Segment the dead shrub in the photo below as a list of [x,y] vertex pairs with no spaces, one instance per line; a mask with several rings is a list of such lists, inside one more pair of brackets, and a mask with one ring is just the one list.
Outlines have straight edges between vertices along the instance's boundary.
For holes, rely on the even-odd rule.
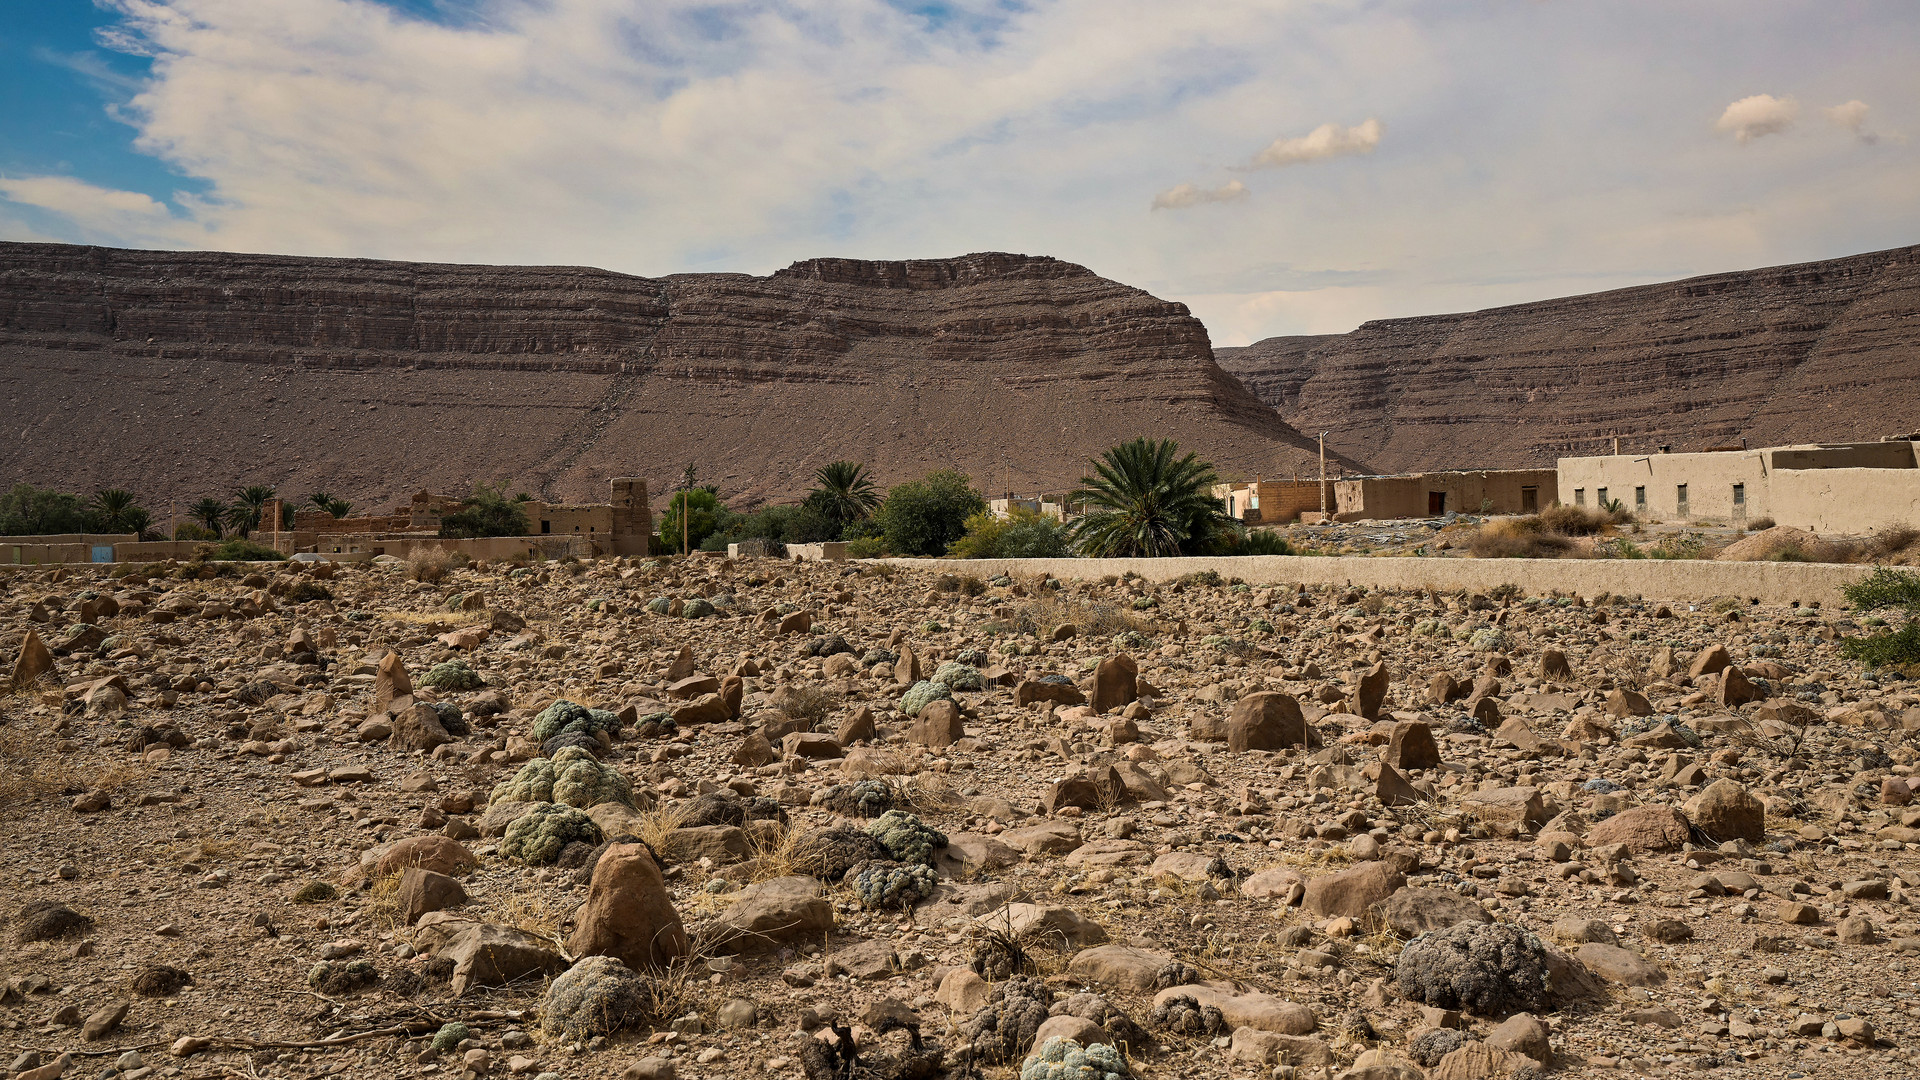
[[1566,536],[1548,528],[1542,517],[1502,519],[1486,523],[1475,533],[1468,547],[1475,558],[1556,558],[1570,550],[1573,546]]
[[1875,554],[1882,558],[1890,558],[1903,552],[1920,540],[1920,529],[1901,521],[1884,527],[1873,536],[1872,546]]
[[839,695],[820,687],[809,685],[796,685],[783,688],[776,696],[775,704],[790,717],[806,721],[812,725],[817,725],[827,719],[840,705]]
[[1750,531],[1759,532],[1774,528],[1776,524],[1775,520],[1769,516],[1763,516],[1748,520],[1745,527]]
[[431,584],[440,582],[453,570],[466,566],[469,560],[464,553],[440,548],[414,550],[408,560],[408,572],[411,579]]
[[1556,503],[1540,513],[1538,517],[1545,529],[1563,536],[1584,536],[1599,533],[1609,525],[1631,520],[1631,515],[1622,510],[1610,511]]

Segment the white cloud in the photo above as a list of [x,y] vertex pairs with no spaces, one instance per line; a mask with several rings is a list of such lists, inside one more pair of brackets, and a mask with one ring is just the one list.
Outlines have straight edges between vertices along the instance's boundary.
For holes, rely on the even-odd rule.
[[[464,262],[594,265],[641,275],[707,270],[764,273],[814,255],[907,259],[995,249],[1055,255],[1193,306],[1221,344],[1384,316],[1467,308],[1701,272],[1825,257],[1920,240],[1920,150],[1883,133],[1881,153],[1832,156],[1830,140],[1776,139],[1774,170],[1734,169],[1680,102],[1709,102],[1791,71],[1818,100],[1920,101],[1920,27],[1906,0],[1860,0],[1846,21],[1797,5],[1754,6],[1738,48],[1698,49],[1721,25],[1687,5],[1640,4],[1641,17],[1622,21],[1599,5],[1421,5],[1408,0],[1231,0],[1195,6],[1148,0],[956,0],[913,15],[897,0],[477,0],[407,7],[459,12],[447,23],[407,17],[392,0],[107,0],[121,18],[96,45],[150,57],[152,75],[110,112],[196,197],[80,169],[47,167],[0,187],[0,237]],[[1309,161],[1378,145],[1378,119],[1282,139],[1253,160],[1246,133],[1271,131],[1274,116],[1395,118],[1393,149],[1360,169],[1294,168],[1282,194],[1238,195],[1235,167]],[[1200,180],[1167,190],[1170,167]],[[1895,122],[1884,105],[1859,130]],[[1209,199],[1233,199],[1226,214],[1200,210]]]
[[1857,134],[1861,132],[1871,107],[1860,100],[1853,100],[1823,110],[1828,119],[1836,125]]
[[1783,133],[1791,128],[1798,116],[1799,105],[1792,97],[1776,98],[1768,94],[1757,94],[1738,100],[1728,105],[1715,125],[1718,130],[1732,133],[1740,143],[1744,144],[1756,138]]
[[1250,191],[1241,181],[1233,180],[1218,188],[1201,188],[1189,183],[1183,183],[1159,194],[1153,200],[1152,209],[1180,209],[1208,203],[1230,202],[1246,198]]
[[1333,123],[1322,124],[1303,137],[1277,139],[1253,157],[1249,168],[1282,167],[1342,156],[1370,154],[1379,143],[1384,126],[1378,119],[1370,118],[1357,125],[1346,127]]

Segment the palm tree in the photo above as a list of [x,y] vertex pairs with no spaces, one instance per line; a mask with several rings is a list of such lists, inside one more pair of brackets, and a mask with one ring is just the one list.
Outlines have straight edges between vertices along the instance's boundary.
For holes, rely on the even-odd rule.
[[806,504],[834,522],[843,525],[866,518],[879,506],[881,500],[864,465],[842,460],[830,463],[817,470],[814,476],[815,486],[806,499]]
[[344,500],[336,499],[331,499],[323,506],[336,520],[350,516],[354,504]]
[[320,491],[309,495],[308,500],[312,505],[323,510],[331,510],[331,504],[337,501],[328,492]]
[[114,533],[136,531],[128,526],[129,512],[137,509],[133,494],[123,489],[103,489],[97,491],[92,501],[92,510],[102,532]]
[[265,485],[252,485],[241,490],[227,513],[230,524],[243,537],[259,527],[261,516],[267,503],[275,498],[275,488]]
[[1210,493],[1218,478],[1210,463],[1199,461],[1193,452],[1179,458],[1175,441],[1139,438],[1107,450],[1093,465],[1096,475],[1084,477],[1071,499],[1090,509],[1072,525],[1072,539],[1084,555],[1095,557],[1165,557],[1200,551],[1231,524],[1222,502]]
[[133,506],[124,511],[120,520],[124,531],[136,534],[140,540],[160,539],[158,532],[152,528],[152,517],[150,512],[143,507]]
[[188,516],[203,526],[217,538],[224,536],[224,527],[228,514],[228,506],[216,498],[204,497],[188,508]]

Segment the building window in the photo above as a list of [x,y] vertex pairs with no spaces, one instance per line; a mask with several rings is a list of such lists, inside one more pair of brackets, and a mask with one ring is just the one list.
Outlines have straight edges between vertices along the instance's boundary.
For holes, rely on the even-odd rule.
[[1678,514],[1684,517],[1688,512],[1688,485],[1679,483],[1676,488],[1676,501]]
[[1585,506],[1585,488],[1574,488],[1574,502],[1576,506]]
[[1637,512],[1643,512],[1647,509],[1646,494],[1646,488],[1643,486],[1636,486],[1635,491],[1635,507]]
[[1597,490],[1596,505],[1604,509],[1608,503],[1609,499],[1608,494],[1608,488],[1602,487]]
[[1737,483],[1733,485],[1732,492],[1733,504],[1737,507],[1744,507],[1746,501],[1745,496],[1744,483]]

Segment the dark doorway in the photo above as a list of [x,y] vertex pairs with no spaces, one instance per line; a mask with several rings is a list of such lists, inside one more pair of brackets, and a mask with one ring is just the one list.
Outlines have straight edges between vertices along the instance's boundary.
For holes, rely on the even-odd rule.
[[1521,508],[1523,513],[1536,513],[1538,509],[1538,489],[1534,487],[1522,487],[1521,492]]
[[1427,516],[1437,517],[1445,514],[1446,492],[1428,492]]

